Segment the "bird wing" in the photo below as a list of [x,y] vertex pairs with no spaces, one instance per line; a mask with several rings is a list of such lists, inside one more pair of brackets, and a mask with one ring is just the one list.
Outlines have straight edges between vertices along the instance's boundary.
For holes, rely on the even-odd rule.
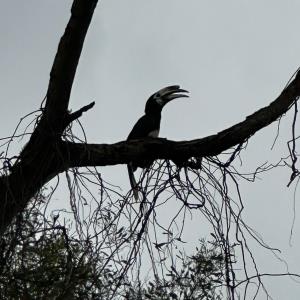
[[148,136],[151,131],[159,129],[160,128],[155,128],[156,126],[155,121],[150,117],[146,115],[143,115],[136,123],[128,136],[127,140],[144,138]]

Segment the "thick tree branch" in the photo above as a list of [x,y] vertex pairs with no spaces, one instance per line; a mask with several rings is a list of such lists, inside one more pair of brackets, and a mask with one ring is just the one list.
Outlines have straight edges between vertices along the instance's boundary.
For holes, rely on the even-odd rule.
[[71,90],[77,67],[81,53],[85,37],[97,3],[97,0],[75,0],[71,10],[71,17],[68,23],[64,34],[61,38],[50,75],[50,79],[47,94],[47,98],[44,117],[48,120],[56,122],[58,117],[63,118],[67,112]]
[[189,141],[181,141],[177,142],[164,139],[148,139],[120,142],[112,145],[102,144],[86,144],[64,143],[63,146],[66,159],[69,163],[68,167],[99,166],[120,164],[124,164],[134,160],[155,159],[172,159],[181,161],[193,157],[214,156],[234,146],[242,143],[253,135],[258,131],[275,121],[287,111],[300,96],[300,70],[293,81],[283,91],[277,99],[268,106],[261,109],[250,115],[243,121],[214,135]]
[[142,140],[136,140],[107,145],[78,144],[65,142],[61,140],[62,133],[72,119],[79,117],[81,113],[93,106],[93,103],[70,115],[67,110],[72,86],[77,66],[85,38],[97,1],[93,0],[74,0],[72,8],[72,14],[65,32],[60,42],[51,73],[47,96],[46,105],[41,118],[27,145],[21,153],[17,164],[13,166],[9,175],[0,177],[0,234],[3,233],[14,217],[25,208],[31,198],[39,192],[40,188],[56,175],[72,167],[113,165],[126,163],[132,160],[166,158],[177,160],[185,160],[194,156],[198,157],[216,155],[227,149],[243,142],[249,138],[259,130],[276,120],[288,110],[300,94],[300,78],[299,71],[296,77],[274,102],[250,116],[245,120],[217,134],[200,139],[189,141],[177,142],[160,139]]
[[62,170],[63,162],[63,158],[60,147],[61,136],[70,119],[68,112],[68,107],[71,90],[76,70],[81,53],[85,37],[98,0],[74,0],[72,6],[70,19],[64,34],[61,38],[50,75],[50,79],[47,93],[45,109],[43,109],[43,114],[38,124],[29,141],[21,153],[18,163],[14,165],[9,176],[4,176],[0,177],[0,235],[16,215],[24,209],[28,202],[39,190],[43,185]]
[[68,107],[71,90],[77,67],[83,46],[84,40],[92,18],[94,10],[97,4],[98,0],[74,0],[71,10],[71,16],[64,33],[59,43],[58,48],[50,74],[50,79],[47,93],[45,109],[39,122],[29,141],[20,155],[23,162],[29,157],[31,161],[38,151],[48,145],[50,139],[52,144],[57,144],[63,132],[70,122],[70,118],[72,118],[68,112]]

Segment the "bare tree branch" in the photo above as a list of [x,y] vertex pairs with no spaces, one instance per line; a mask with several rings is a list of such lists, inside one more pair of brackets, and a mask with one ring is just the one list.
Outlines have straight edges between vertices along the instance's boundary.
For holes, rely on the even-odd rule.
[[[74,0],[71,17],[64,34],[61,39],[51,72],[45,107],[42,115],[29,141],[22,151],[16,164],[12,166],[9,173],[0,177],[0,234],[3,233],[14,217],[25,208],[31,198],[39,191],[42,186],[59,173],[73,167],[113,165],[126,163],[132,160],[166,158],[179,162],[183,162],[194,156],[198,157],[216,155],[233,146],[242,143],[262,128],[269,125],[287,111],[300,95],[300,72],[275,101],[268,106],[259,110],[245,120],[217,134],[196,140],[177,142],[161,139],[141,140],[122,142],[111,145],[102,144],[98,145],[88,144],[79,144],[62,141],[62,135],[72,116],[67,112],[72,85],[86,34],[98,0]],[[81,112],[91,108],[92,104],[79,111],[78,118]]]
[[92,108],[95,104],[95,102],[91,102],[91,103],[85,106],[84,106],[80,109],[70,114],[69,115],[67,119],[66,120],[66,124],[68,125],[74,121],[75,120],[81,117],[84,112],[86,112]]
[[65,32],[60,41],[50,75],[50,79],[47,94],[47,98],[44,117],[49,121],[54,122],[60,118],[64,118],[68,108],[69,100],[72,86],[82,49],[85,37],[98,0],[91,0],[85,1],[79,0],[75,0],[71,10],[71,17],[67,25]]
[[[17,135],[17,130],[23,119],[22,118],[12,137],[8,138],[6,151],[0,153],[0,158],[3,163],[2,174],[0,178],[0,236],[12,232],[9,236],[15,239],[19,235],[23,244],[22,230],[15,235],[15,228],[21,228],[28,220],[28,206],[37,209],[36,203],[46,203],[42,219],[47,225],[43,230],[61,230],[66,244],[67,256],[65,288],[60,297],[68,297],[73,286],[72,278],[74,262],[70,248],[71,243],[65,225],[59,225],[59,213],[53,216],[51,221],[45,219],[48,204],[61,178],[57,176],[57,184],[45,198],[43,186],[61,172],[65,172],[70,199],[70,208],[73,218],[76,235],[89,252],[96,245],[95,256],[100,263],[96,271],[99,278],[107,272],[107,268],[111,262],[120,262],[109,279],[111,298],[117,293],[121,283],[126,282],[128,272],[138,265],[137,279],[146,248],[154,267],[157,254],[160,266],[167,267],[166,260],[172,261],[171,269],[177,274],[173,260],[173,250],[177,242],[184,243],[182,239],[186,214],[197,210],[211,225],[213,238],[222,251],[221,260],[225,271],[218,276],[224,279],[230,299],[235,299],[235,288],[245,284],[245,296],[250,280],[257,280],[257,293],[260,287],[268,294],[261,279],[269,273],[260,272],[246,238],[250,237],[262,247],[274,252],[278,250],[270,246],[249,226],[243,221],[242,214],[244,207],[238,183],[240,179],[254,181],[257,175],[283,164],[288,164],[283,157],[276,165],[264,164],[256,169],[254,173],[243,174],[232,164],[249,139],[258,131],[279,119],[294,105],[295,110],[292,130],[293,138],[288,143],[290,154],[292,175],[290,183],[300,174],[297,168],[296,133],[297,101],[300,95],[300,70],[295,77],[272,103],[248,116],[245,120],[213,135],[189,141],[174,141],[158,138],[151,138],[118,142],[114,144],[88,144],[84,130],[80,123],[84,138],[80,139],[73,132],[71,123],[81,117],[83,113],[93,108],[95,101],[71,113],[69,107],[69,103],[72,86],[87,31],[98,0],[73,0],[70,20],[60,41],[51,72],[47,94],[42,104],[41,115],[33,120],[34,127],[29,141],[18,156],[8,157],[9,145]],[[98,169],[90,167],[125,164],[133,161],[137,163],[156,159],[166,159],[162,162],[157,160],[151,167],[141,172],[139,183],[139,201],[134,201],[131,190],[125,194],[115,189],[103,179]],[[160,222],[157,211],[162,205],[173,203],[179,203],[176,214]],[[237,279],[235,272],[235,254],[238,250],[242,257],[243,280]],[[217,155],[227,151],[227,159],[223,162]],[[300,277],[296,274],[268,274],[272,276],[287,275]],[[228,191],[232,185],[234,190],[233,198]],[[31,239],[33,230],[29,229],[27,238]],[[248,275],[249,269],[254,270],[254,275]],[[153,273],[155,278],[158,278],[155,266]],[[9,253],[13,253],[13,248],[9,245]],[[167,197],[159,198],[163,192]],[[41,231],[34,231],[39,237]],[[251,267],[246,267],[249,260]],[[232,244],[231,235],[235,237]],[[39,223],[38,228],[44,227]],[[11,245],[18,245],[13,241]],[[82,261],[86,260],[83,254]]]
[[71,17],[59,44],[58,49],[51,72],[49,85],[47,93],[46,105],[41,118],[29,141],[21,153],[19,161],[11,170],[11,175],[0,177],[0,209],[1,213],[0,218],[0,233],[4,231],[6,227],[17,214],[24,209],[31,197],[49,180],[54,177],[63,161],[58,145],[62,134],[66,126],[69,115],[67,110],[72,86],[76,70],[80,56],[86,34],[98,0],[74,0],[71,11]]
[[180,161],[184,161],[192,157],[214,156],[236,145],[242,144],[259,130],[271,124],[288,111],[288,110],[298,98],[300,94],[300,72],[298,72],[295,78],[283,91],[276,100],[269,105],[248,116],[244,121],[234,125],[216,134],[199,139],[188,141],[179,141],[177,142],[159,138],[153,139],[146,139],[122,142],[110,145],[104,144],[87,144],[63,143],[64,150],[61,151],[65,154],[70,167],[97,166],[124,164],[134,160],[153,159],[173,159],[175,162]]

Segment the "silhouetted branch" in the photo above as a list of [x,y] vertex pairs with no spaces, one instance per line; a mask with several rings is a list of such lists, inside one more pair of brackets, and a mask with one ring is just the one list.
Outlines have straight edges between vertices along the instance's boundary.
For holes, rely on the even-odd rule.
[[[273,251],[242,219],[241,214],[244,207],[237,182],[235,177],[254,181],[256,175],[274,166],[263,166],[255,171],[252,180],[238,173],[231,165],[245,144],[256,132],[282,117],[296,102],[300,95],[300,70],[275,101],[249,116],[243,121],[213,135],[189,141],[172,141],[165,139],[150,139],[123,141],[113,144],[99,144],[75,143],[76,139],[72,132],[72,127],[68,125],[94,106],[94,102],[70,114],[68,109],[72,85],[85,38],[97,1],[93,0],[74,0],[71,17],[64,34],[61,39],[51,72],[49,85],[46,98],[30,139],[15,161],[0,153],[0,159],[8,165],[0,178],[0,235],[4,232],[13,219],[24,210],[31,199],[35,197],[46,183],[60,173],[65,171],[70,195],[70,204],[79,237],[94,230],[93,244],[98,246],[99,252],[105,249],[107,256],[98,272],[102,273],[111,261],[128,247],[123,264],[117,268],[116,276],[124,275],[133,264],[142,260],[140,245],[146,241],[148,252],[152,255],[154,248],[160,252],[177,241],[181,242],[182,229],[175,236],[171,230],[176,218],[185,210],[197,210],[212,224],[214,236],[223,249],[226,267],[226,282],[233,296],[236,282],[230,237],[233,231],[243,256],[244,269],[246,280],[257,278],[260,285],[260,278],[263,274],[259,272],[248,244],[246,234],[256,240],[261,246]],[[96,168],[85,173],[77,167],[90,167],[123,164],[133,161],[155,160],[166,159],[167,161],[145,171],[142,175],[139,188],[143,198],[140,203],[131,203],[130,192],[125,196],[112,189],[101,177]],[[171,220],[168,228],[158,222],[154,212],[161,203],[159,197],[166,190],[171,192],[165,202],[171,199],[180,203],[177,215]],[[78,203],[86,205],[82,190],[87,190],[89,195],[96,204],[96,211],[88,220],[80,218]],[[295,104],[296,111],[293,126],[293,142],[291,150],[293,176],[298,176],[296,167],[295,130],[297,108]],[[157,236],[151,238],[149,222],[168,234],[168,240],[161,242]],[[215,156],[236,146],[227,161],[223,163]],[[245,258],[247,254],[256,273],[253,277],[248,277]],[[228,186],[233,183],[236,189],[237,199],[229,197]],[[94,196],[85,183],[96,186],[99,198]],[[127,223],[127,230],[122,229],[125,219]],[[173,160],[177,165],[172,165],[168,160]],[[116,200],[109,193],[114,193]],[[185,224],[183,215],[182,228]],[[82,228],[87,228],[85,233]]]
[[276,100],[269,105],[248,116],[244,121],[230,127],[216,134],[199,139],[188,141],[179,141],[177,142],[159,138],[153,139],[149,138],[140,140],[126,141],[110,145],[106,144],[81,144],[64,142],[62,145],[70,167],[97,166],[124,164],[134,160],[155,159],[171,159],[175,161],[185,161],[192,157],[215,156],[230,148],[243,143],[261,129],[271,124],[288,111],[300,95],[300,72],[298,72],[295,78],[283,91]]
[[69,115],[66,121],[67,121],[67,124],[69,124],[75,120],[81,117],[84,112],[86,112],[92,108],[95,104],[95,102],[91,102],[91,103],[87,105],[82,107],[82,108],[78,110],[73,113],[69,114]]
[[87,31],[98,0],[74,0],[71,11],[71,17],[67,26],[64,34],[61,38],[50,75],[50,79],[45,104],[45,108],[42,108],[42,114],[29,141],[25,146],[20,155],[18,161],[11,169],[11,174],[0,177],[0,209],[1,213],[0,220],[0,234],[4,231],[7,226],[16,215],[24,209],[28,202],[39,190],[44,184],[60,172],[64,170],[63,163],[64,157],[61,156],[59,144],[60,144],[62,134],[68,124],[68,107],[71,90],[76,70]]
[[71,17],[67,25],[65,32],[60,41],[58,48],[50,74],[50,79],[47,93],[47,97],[44,116],[47,120],[52,122],[65,117],[67,111],[73,82],[86,34],[92,18],[94,10],[98,1],[96,0],[74,0],[71,11]]

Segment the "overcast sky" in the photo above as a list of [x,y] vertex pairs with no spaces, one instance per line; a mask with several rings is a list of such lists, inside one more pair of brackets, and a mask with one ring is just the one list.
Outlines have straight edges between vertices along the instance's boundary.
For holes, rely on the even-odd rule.
[[[163,112],[161,136],[177,140],[197,138],[215,133],[242,120],[248,115],[273,101],[283,88],[290,77],[300,65],[299,13],[300,1],[269,1],[254,0],[250,1],[148,0],[104,0],[99,2],[87,36],[72,93],[70,109],[75,110],[92,101],[96,101],[96,106],[82,117],[89,141],[94,143],[115,142],[125,139],[135,122],[143,113],[145,101],[151,93],[169,84],[179,84],[191,93],[191,99],[173,101]],[[50,70],[60,37],[70,16],[69,12],[72,1],[52,0],[0,1],[0,82],[1,116],[0,137],[9,136],[22,116],[37,109],[46,93]],[[300,272],[300,220],[297,216],[299,192],[296,196],[296,217],[292,246],[288,245],[293,215],[293,187],[287,188],[290,173],[282,170],[277,170],[261,177],[257,183],[242,185],[245,206],[244,216],[250,226],[257,230],[269,244],[282,250],[282,256],[289,264],[291,272]],[[250,139],[247,151],[243,156],[243,170],[252,171],[264,161],[275,162],[287,154],[286,142],[291,136],[291,113],[282,120],[279,138],[274,151],[270,151],[276,133],[277,123],[265,129]],[[287,278],[274,278],[266,281],[271,294],[276,299],[299,300],[300,285]],[[271,254],[256,247],[256,258],[263,272],[286,272],[284,265],[273,259]],[[110,181],[126,185],[126,168],[109,167],[103,169]],[[197,237],[201,238],[201,232],[197,232]]]

